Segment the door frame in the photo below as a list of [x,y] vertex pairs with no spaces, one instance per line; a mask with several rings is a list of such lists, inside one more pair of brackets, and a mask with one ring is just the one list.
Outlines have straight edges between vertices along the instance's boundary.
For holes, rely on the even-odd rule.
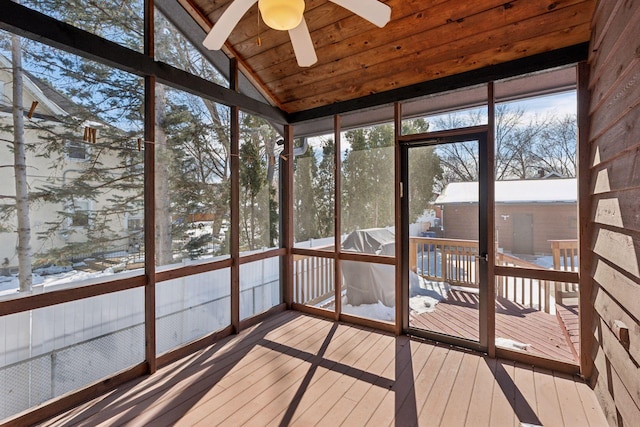
[[[489,147],[493,141],[490,137],[490,127],[487,125],[410,135],[399,135],[397,139],[400,157],[399,162],[400,172],[399,181],[401,206],[400,211],[400,263],[401,293],[397,298],[402,314],[402,333],[408,334],[485,352],[493,348],[493,332],[489,326],[494,324],[489,320],[495,317],[494,295],[488,283],[493,283],[489,267],[495,263],[495,255],[490,243],[495,236],[489,217],[494,201],[493,183]],[[478,206],[479,216],[479,259],[479,342],[432,331],[409,327],[409,199],[404,189],[409,181],[409,149],[416,147],[432,146],[472,140],[478,140],[479,172]]]

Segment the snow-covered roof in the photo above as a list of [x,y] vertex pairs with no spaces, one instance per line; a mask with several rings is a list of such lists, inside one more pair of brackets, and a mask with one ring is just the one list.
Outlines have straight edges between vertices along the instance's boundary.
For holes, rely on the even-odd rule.
[[[568,179],[544,179],[495,181],[495,203],[548,203],[577,202],[577,182],[575,178]],[[434,204],[467,203],[478,203],[478,182],[455,182],[447,185]]]

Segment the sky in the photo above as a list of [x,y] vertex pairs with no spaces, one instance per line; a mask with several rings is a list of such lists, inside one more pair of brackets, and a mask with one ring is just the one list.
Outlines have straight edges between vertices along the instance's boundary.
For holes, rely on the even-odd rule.
[[[569,91],[556,94],[534,97],[518,101],[514,101],[507,103],[515,109],[520,108],[524,111],[523,122],[526,123],[538,116],[543,117],[547,115],[556,115],[561,117],[568,114],[575,115],[577,111],[577,100],[575,91]],[[314,137],[308,139],[309,144],[316,151],[316,155],[321,152],[322,142],[328,138],[333,138],[333,133],[324,136]],[[341,143],[343,152],[349,148],[349,144],[346,138],[342,138]]]

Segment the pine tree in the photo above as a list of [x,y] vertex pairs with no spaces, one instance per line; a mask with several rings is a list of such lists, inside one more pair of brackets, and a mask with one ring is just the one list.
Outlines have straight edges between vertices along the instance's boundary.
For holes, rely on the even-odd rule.
[[318,171],[315,154],[313,147],[308,146],[307,150],[302,154],[295,157],[294,164],[294,201],[295,237],[296,241],[302,242],[318,237],[317,228],[317,217],[318,209],[317,200],[314,196],[314,184]]
[[347,233],[359,229],[394,226],[394,168],[393,129],[392,125],[380,125],[374,127],[362,128],[346,132],[345,136],[350,146],[343,162],[342,200],[343,218],[342,231]]
[[321,238],[332,236],[334,235],[335,199],[335,142],[330,138],[323,141],[322,146],[322,156],[319,164],[317,168],[317,175],[315,181],[314,190],[316,205],[316,237]]
[[[102,210],[92,210],[85,242],[71,242],[81,230],[73,229],[64,232],[69,238],[65,249],[54,247],[45,256],[41,256],[41,262],[61,261],[73,254],[99,251],[123,239],[113,227],[114,218],[135,214],[142,216],[142,154],[137,152],[135,139],[141,136],[143,92],[140,78],[29,41],[24,53],[31,59],[31,71],[54,87],[64,88],[64,92],[79,108],[59,126],[42,132],[46,134],[39,155],[51,160],[52,169],[50,182],[32,192],[32,198],[58,206],[59,219],[48,224],[49,229],[39,234],[43,241],[51,240],[72,220],[74,204],[80,199],[96,202],[102,195],[109,193],[108,203]],[[212,234],[217,237],[229,211],[229,109],[208,101],[158,84],[156,102],[156,256],[158,264],[172,263],[174,252],[180,251],[189,226],[185,220],[199,213],[213,213]],[[135,49],[140,49],[142,24],[140,4],[127,2],[120,8],[101,8],[99,3],[87,5],[77,1],[67,2],[48,0],[32,5],[43,12]],[[156,54],[162,60],[187,71],[224,84],[212,66],[158,13],[156,17]],[[86,120],[100,124],[98,131],[100,149],[90,148],[91,157],[77,173],[66,175],[63,187],[58,176],[64,171],[67,140],[78,140]],[[105,152],[120,159],[118,164],[106,159]]]

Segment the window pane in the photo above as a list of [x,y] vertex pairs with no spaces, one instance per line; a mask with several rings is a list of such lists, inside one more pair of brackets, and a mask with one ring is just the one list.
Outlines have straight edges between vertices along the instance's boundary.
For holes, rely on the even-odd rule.
[[334,170],[335,166],[335,141],[329,136],[310,138],[306,142],[300,142],[300,146],[307,147],[302,154],[296,156],[294,166],[294,222],[295,226],[294,237],[296,247],[330,250],[334,250],[335,184]]
[[265,249],[279,247],[280,226],[279,215],[279,163],[276,159],[276,143],[280,138],[273,127],[263,119],[249,114],[242,113],[240,119],[241,128],[240,149],[240,251],[244,254]]
[[315,307],[327,309],[335,307],[335,277],[334,262],[333,258],[311,257],[298,255],[294,255],[294,302],[315,306]]
[[496,179],[495,186],[496,236],[499,250],[509,258],[509,263],[536,268],[578,271],[577,185],[576,174],[577,159],[576,138],[577,133],[575,92],[561,94],[527,99],[498,105],[496,113]]
[[163,14],[156,9],[155,14],[155,52],[156,60],[164,62],[175,67],[223,86],[227,87],[228,83],[222,76],[203,55],[202,52],[207,50],[202,46],[195,46],[173,25],[169,21]]
[[402,107],[403,120],[402,125],[402,134],[406,135],[453,129],[487,124],[487,84],[480,85],[432,95],[403,102]]
[[560,304],[556,304],[558,292],[577,291],[578,284],[553,282],[527,278],[504,276],[496,276],[496,346],[516,351],[575,364],[579,363],[580,346],[579,339],[579,314],[577,300],[572,301],[567,298]]
[[230,163],[229,108],[205,99],[162,85],[156,85],[156,111],[160,112],[157,121],[163,125],[156,127],[156,211],[156,263],[161,266],[201,259],[213,259],[228,257],[229,252],[230,178]]
[[[577,147],[576,92],[572,91],[550,95],[524,98],[499,104],[496,108],[495,231],[497,244],[496,265],[535,269],[552,269],[566,271],[578,271],[578,264]],[[578,284],[553,282],[518,277],[500,276],[496,278],[496,345],[502,347],[575,364],[579,363],[578,296]],[[503,90],[503,86],[517,84],[517,80],[496,83],[497,92]]]
[[282,302],[280,275],[280,257],[267,258],[267,259],[240,265],[240,318],[241,320],[263,312]]
[[414,147],[409,150],[409,178],[408,189],[410,219],[416,221],[410,226],[409,251],[409,326],[479,342],[479,321],[480,281],[478,257],[479,247],[479,189],[478,184],[479,142],[471,140],[437,145],[432,147]]
[[158,355],[187,343],[230,325],[230,268],[205,273],[183,277],[159,283],[156,287],[156,321],[157,329],[156,348]]
[[391,123],[344,132],[341,137],[343,152],[341,189],[342,199],[342,233],[347,236],[342,241],[342,250],[389,256],[395,256],[394,232],[395,216],[394,169],[394,132]]
[[[4,264],[0,293],[20,295],[30,291],[31,286],[42,285],[46,288],[60,282],[75,282],[109,276],[142,267],[143,259],[131,249],[144,243],[144,232],[141,228],[129,229],[127,221],[128,216],[143,217],[143,199],[144,145],[137,142],[142,134],[142,104],[143,82],[139,77],[0,31],[0,81],[4,82],[6,99],[10,109],[24,107],[23,121],[15,121],[10,113],[0,116],[0,139],[13,142],[16,131],[24,131],[24,139],[18,149],[24,149],[25,166],[15,162],[11,147],[5,142],[1,151],[2,164],[10,167],[0,168],[0,194],[12,196],[2,200],[0,207],[0,259]],[[11,41],[21,47],[19,57],[15,57],[7,50]],[[22,60],[24,73],[13,72],[13,62]],[[21,86],[22,96],[17,99],[13,97],[13,84]],[[21,184],[17,196],[16,181]]]
[[0,407],[0,420],[69,392],[78,390],[94,382],[144,361],[145,330],[144,325],[144,289],[135,289],[118,292],[0,317],[0,391],[3,403]]
[[68,155],[69,159],[80,160],[85,160],[89,159],[89,148],[87,144],[83,141],[69,141],[67,148],[68,150]]
[[343,261],[341,265],[343,280],[342,286],[343,292],[342,313],[349,314],[365,318],[383,321],[391,323],[395,322],[395,266],[389,265],[350,261]]
[[22,0],[21,4],[49,16],[137,51],[143,51],[143,31],[144,27],[143,16],[143,0],[129,0],[125,1],[117,0],[67,0],[63,1],[51,0]]

